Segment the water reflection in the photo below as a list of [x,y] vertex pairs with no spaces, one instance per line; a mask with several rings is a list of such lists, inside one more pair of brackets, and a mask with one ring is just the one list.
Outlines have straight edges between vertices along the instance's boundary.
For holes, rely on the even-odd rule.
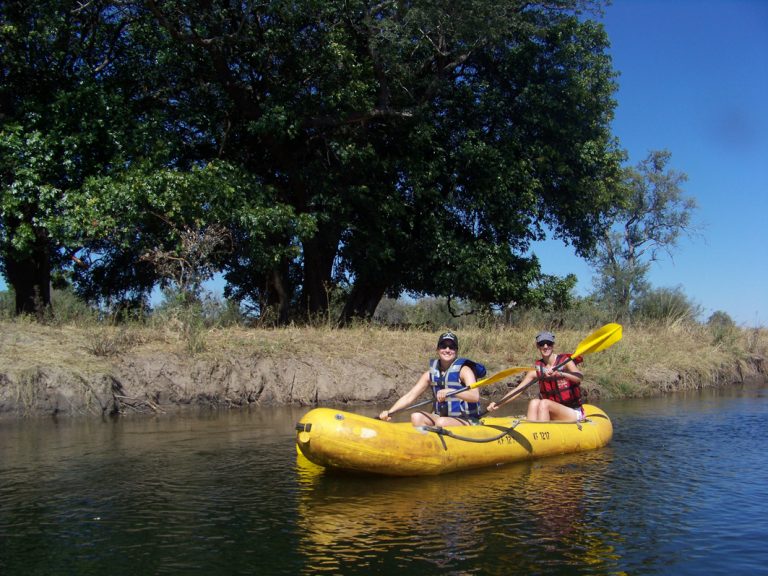
[[293,484],[286,450],[291,447],[292,424],[268,411],[258,414],[196,414],[192,416],[108,421],[32,421],[0,424],[0,574],[190,574],[198,571],[208,574],[254,574],[271,549],[291,549],[289,541],[276,544],[272,538],[293,515],[285,516],[286,498],[276,494],[290,494]]
[[477,574],[598,575],[627,573],[636,576],[758,573],[765,570],[766,515],[768,498],[768,465],[764,441],[768,424],[768,402],[764,390],[698,394],[603,404],[616,426],[612,443],[606,449],[495,468],[426,478],[383,478],[332,475],[296,458],[294,424],[306,410],[281,408],[244,412],[168,416],[117,420],[0,421],[0,574],[26,576],[60,574],[127,576],[138,574],[270,575],[323,574]]
[[590,522],[595,515],[590,509],[606,498],[602,483],[612,458],[609,451],[598,451],[445,476],[408,478],[353,477],[327,472],[298,455],[296,464],[300,490],[298,521],[302,536],[300,551],[307,559],[309,572],[356,573],[363,565],[412,570],[419,565],[446,573],[471,573],[506,574],[512,564],[518,570],[536,571],[541,563],[564,566],[587,563],[595,573],[610,573],[620,560],[614,545],[618,535]]

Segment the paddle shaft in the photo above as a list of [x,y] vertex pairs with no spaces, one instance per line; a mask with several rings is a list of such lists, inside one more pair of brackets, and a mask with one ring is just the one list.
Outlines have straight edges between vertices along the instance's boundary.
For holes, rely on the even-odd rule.
[[[547,376],[538,376],[532,380],[519,390],[512,396],[508,399],[502,399],[500,402],[508,403],[518,397],[526,390],[533,385],[537,383]],[[568,357],[566,360],[557,365],[553,367],[552,371],[554,372],[559,370],[565,366],[568,362],[572,360],[572,357]],[[480,411],[479,417],[485,416],[489,412],[486,408]]]

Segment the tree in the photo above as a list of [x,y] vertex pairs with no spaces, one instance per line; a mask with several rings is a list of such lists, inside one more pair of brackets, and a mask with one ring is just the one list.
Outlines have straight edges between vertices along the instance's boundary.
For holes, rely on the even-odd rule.
[[735,343],[737,339],[739,331],[736,323],[726,311],[718,310],[711,314],[707,320],[706,324],[712,333],[713,341],[716,345],[731,345]]
[[137,162],[131,169],[116,174],[88,179],[67,205],[70,221],[88,222],[87,244],[82,258],[86,265],[73,270],[73,278],[81,295],[89,300],[103,302],[116,297],[118,302],[131,303],[158,284],[163,287],[173,284],[189,303],[199,299],[202,282],[232,263],[232,255],[238,243],[243,244],[243,236],[247,230],[247,244],[255,249],[245,260],[243,267],[263,268],[285,257],[298,257],[295,246],[287,246],[271,241],[274,236],[292,235],[299,238],[312,229],[312,223],[295,215],[291,208],[279,203],[268,188],[263,188],[253,176],[225,162],[217,161],[185,170],[158,167]]
[[602,224],[602,215],[616,200],[620,152],[609,131],[615,89],[604,29],[578,10],[600,5],[593,2],[525,3],[478,0],[456,3],[302,1],[253,4],[222,2],[150,2],[145,3],[166,35],[169,73],[161,76],[173,95],[177,118],[222,158],[244,168],[277,194],[277,200],[314,222],[315,232],[303,238],[287,235],[273,241],[300,245],[300,259],[286,257],[267,268],[242,269],[253,252],[244,233],[226,277],[236,292],[261,293],[281,311],[317,313],[326,310],[328,286],[345,285],[348,293],[341,320],[371,315],[383,295],[407,291],[493,302],[521,299],[539,272],[534,261],[523,256],[530,242],[543,236],[541,221],[549,222],[557,235],[585,253],[591,249]]
[[601,300],[612,308],[618,318],[629,319],[632,306],[636,299],[650,288],[647,275],[650,265],[657,260],[661,251],[671,255],[681,234],[691,234],[694,230],[691,225],[692,214],[696,207],[695,199],[684,195],[681,186],[687,179],[686,175],[667,167],[672,155],[667,151],[653,151],[636,168],[626,168],[625,185],[628,191],[624,202],[618,205],[608,216],[613,225],[601,239],[593,262],[599,275],[597,279],[597,292]]
[[69,235],[75,230],[64,223],[68,215],[64,208],[68,195],[79,188],[88,176],[109,171],[124,142],[118,141],[126,103],[112,73],[114,63],[121,51],[123,21],[116,17],[116,9],[104,2],[95,1],[86,3],[38,0],[3,2],[0,6],[0,228],[0,269],[16,293],[16,313],[32,313],[41,316],[50,305],[50,289],[53,271],[71,266],[79,241]]
[[444,3],[297,0],[255,3],[220,0],[94,0],[88,3],[39,1],[2,3],[2,191],[0,261],[25,310],[46,303],[51,271],[66,271],[84,297],[141,301],[163,277],[144,255],[151,253],[177,258],[184,249],[182,230],[205,232],[225,227],[233,241],[231,251],[211,253],[201,269],[224,271],[231,296],[253,300],[262,309],[275,308],[278,320],[327,311],[329,290],[346,295],[340,322],[371,315],[382,296],[410,292],[491,304],[525,300],[543,276],[526,249],[549,228],[583,255],[592,249],[604,225],[604,214],[620,199],[619,168],[623,155],[610,131],[615,85],[604,30],[583,11],[601,7],[601,1],[524,2],[480,0]]

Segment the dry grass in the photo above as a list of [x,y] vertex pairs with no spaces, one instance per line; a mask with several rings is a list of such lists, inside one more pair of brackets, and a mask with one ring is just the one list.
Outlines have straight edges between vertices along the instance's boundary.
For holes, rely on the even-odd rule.
[[[697,388],[728,379],[726,372],[749,368],[750,363],[759,364],[768,354],[768,329],[737,329],[727,343],[714,338],[707,326],[674,324],[669,326],[625,328],[623,339],[607,350],[587,356],[584,366],[585,385],[609,397],[640,396],[688,388]],[[361,362],[383,375],[394,372],[418,374],[434,352],[438,331],[398,330],[363,325],[343,330],[326,327],[289,327],[270,329],[229,328],[204,330],[198,335],[204,343],[197,355],[204,357],[265,356],[277,359],[306,359],[314,365],[322,363],[333,365],[339,362]],[[109,364],[117,357],[147,352],[180,355],[190,354],[183,326],[169,322],[156,327],[133,325],[120,327],[98,326],[46,326],[23,320],[0,322],[0,361],[4,373],[14,375],[31,372],[41,368],[76,368],[80,374],[109,372]],[[533,338],[539,326],[484,328],[459,330],[462,355],[484,363],[491,374],[510,366],[531,365],[537,354]],[[590,333],[564,329],[556,332],[558,351],[572,351]]]

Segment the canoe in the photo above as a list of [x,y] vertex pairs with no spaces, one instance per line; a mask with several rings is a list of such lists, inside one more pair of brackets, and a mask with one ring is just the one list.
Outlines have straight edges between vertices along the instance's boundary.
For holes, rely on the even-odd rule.
[[296,445],[301,454],[314,464],[330,469],[394,476],[434,475],[475,468],[500,465],[519,461],[602,448],[610,442],[613,431],[612,424],[606,413],[594,405],[585,405],[586,420],[582,422],[533,422],[520,417],[485,417],[477,426],[415,427],[408,423],[394,423],[330,408],[316,408],[304,415],[296,426]]

